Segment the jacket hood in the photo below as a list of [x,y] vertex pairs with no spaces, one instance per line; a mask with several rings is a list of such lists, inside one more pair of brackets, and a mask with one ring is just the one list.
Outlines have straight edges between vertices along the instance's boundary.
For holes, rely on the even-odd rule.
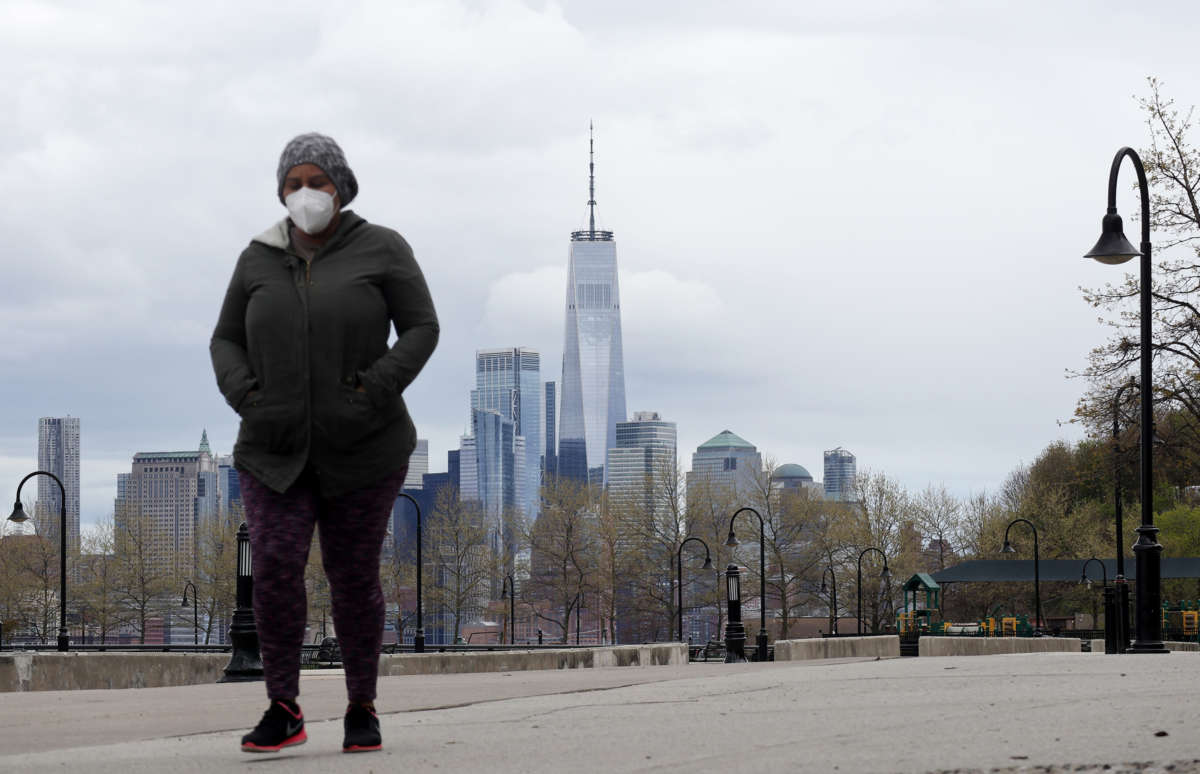
[[252,238],[251,242],[257,242],[283,250],[286,250],[290,243],[289,232],[289,218],[284,218],[276,223],[266,230]]
[[[258,242],[282,250],[286,251],[290,244],[290,218],[285,217],[261,233],[252,238],[251,242]],[[350,210],[345,210],[341,212],[342,218],[337,230],[330,241],[338,236],[347,232],[361,222],[366,222]]]

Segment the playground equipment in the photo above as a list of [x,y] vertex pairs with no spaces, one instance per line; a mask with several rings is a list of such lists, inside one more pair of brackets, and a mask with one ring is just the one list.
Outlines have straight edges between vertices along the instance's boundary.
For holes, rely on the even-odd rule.
[[1183,637],[1200,640],[1200,600],[1180,600],[1173,608],[1167,599],[1162,602],[1162,627],[1165,632],[1170,631],[1180,633]]
[[910,635],[939,633],[942,629],[941,598],[941,586],[927,573],[916,573],[903,586],[904,602],[901,610],[897,617],[897,626],[900,633]]

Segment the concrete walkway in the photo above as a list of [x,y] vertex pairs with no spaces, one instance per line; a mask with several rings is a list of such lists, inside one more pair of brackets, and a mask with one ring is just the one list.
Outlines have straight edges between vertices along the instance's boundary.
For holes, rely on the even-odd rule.
[[289,771],[522,772],[560,771],[757,772],[1096,771],[1166,771],[1142,764],[1176,762],[1173,773],[1200,771],[1200,658],[1191,652],[1161,656],[1098,656],[1094,654],[1044,654],[865,661],[683,666],[384,678],[379,685],[385,752],[352,756],[340,754],[343,688],[338,674],[305,678],[301,700],[309,720],[310,743],[280,755],[249,756],[237,750],[237,739],[265,709],[261,683],[114,691],[18,693],[0,695],[0,771],[173,772],[238,771],[266,765]]

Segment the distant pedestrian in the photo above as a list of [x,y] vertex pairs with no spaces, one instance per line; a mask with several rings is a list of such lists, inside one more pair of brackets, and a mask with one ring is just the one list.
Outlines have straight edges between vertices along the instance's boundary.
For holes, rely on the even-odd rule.
[[[440,330],[429,291],[408,243],[395,231],[369,222],[347,209],[359,187],[340,147],[330,138],[316,133],[297,136],[285,146],[277,167],[277,195],[289,215],[252,240],[237,261],[209,347],[219,390],[242,419],[234,453],[251,541],[256,618],[270,705],[257,727],[241,739],[243,751],[273,752],[308,740],[298,703],[300,657],[308,618],[304,573],[315,526],[332,597],[332,613],[345,670],[348,696],[343,751],[381,750],[381,736],[374,704],[385,608],[379,577],[379,559],[391,508],[404,480],[417,435],[401,395],[433,353]],[[398,338],[387,346],[392,327]]]

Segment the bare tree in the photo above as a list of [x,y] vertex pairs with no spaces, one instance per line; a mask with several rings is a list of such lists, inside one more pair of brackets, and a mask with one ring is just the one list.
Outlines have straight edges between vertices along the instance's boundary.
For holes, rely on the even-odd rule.
[[499,569],[498,558],[489,545],[489,530],[484,521],[484,514],[477,502],[461,500],[452,489],[444,489],[437,493],[434,510],[425,525],[425,540],[432,553],[435,578],[427,592],[429,603],[448,612],[453,620],[453,639],[458,640],[463,623],[479,619],[490,595],[491,587]]
[[124,617],[118,593],[118,567],[113,519],[111,515],[81,534],[81,553],[79,559],[79,573],[80,583],[76,595],[81,615],[85,620],[85,636],[88,629],[92,630],[101,644],[117,632]]
[[164,530],[158,529],[153,518],[143,514],[134,503],[122,507],[114,516],[115,580],[115,594],[125,613],[125,621],[133,630],[141,643],[145,642],[148,621],[165,603],[172,588],[174,559],[165,549]]
[[530,548],[532,564],[530,581],[522,591],[527,600],[541,600],[545,604],[532,606],[536,615],[558,627],[563,643],[567,640],[571,616],[585,593],[592,590],[596,560],[596,506],[598,502],[587,484],[562,477],[553,477],[543,488],[542,513],[528,529],[527,542]]

